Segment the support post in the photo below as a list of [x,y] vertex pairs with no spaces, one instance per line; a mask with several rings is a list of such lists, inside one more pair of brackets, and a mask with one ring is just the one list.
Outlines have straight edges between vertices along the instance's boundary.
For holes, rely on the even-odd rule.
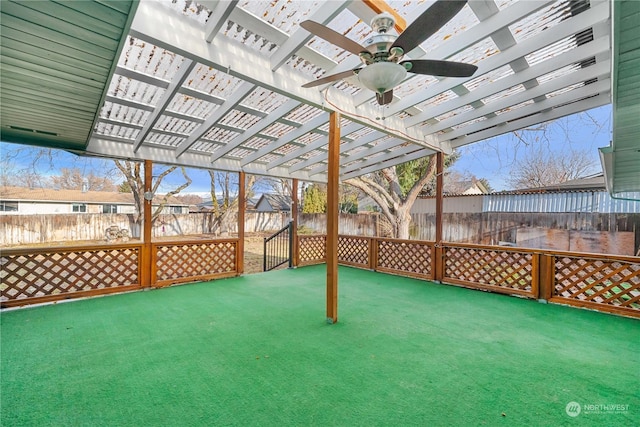
[[246,181],[245,172],[241,171],[239,172],[238,197],[238,225],[237,223],[238,231],[237,256],[237,274],[242,275],[244,271],[244,254],[245,222],[246,200]]
[[435,255],[434,280],[440,282],[444,279],[444,250],[442,246],[443,234],[443,182],[444,156],[443,152],[437,152],[436,155],[436,207],[435,232]]
[[143,244],[141,258],[141,286],[146,288],[151,286],[155,278],[154,273],[152,246],[152,198],[150,197],[152,189],[152,170],[153,166],[151,160],[145,160],[144,163],[143,219]]
[[338,299],[338,258],[337,254],[338,238],[338,193],[340,150],[340,115],[336,112],[330,112],[330,119],[328,148],[328,163],[327,220],[326,259],[327,272],[326,309],[327,323],[336,323],[338,319],[337,311]]
[[292,258],[290,262],[290,266],[296,268],[298,265],[297,230],[298,228],[298,179],[292,179],[291,194],[292,203],[291,210],[291,222],[292,246],[291,250]]

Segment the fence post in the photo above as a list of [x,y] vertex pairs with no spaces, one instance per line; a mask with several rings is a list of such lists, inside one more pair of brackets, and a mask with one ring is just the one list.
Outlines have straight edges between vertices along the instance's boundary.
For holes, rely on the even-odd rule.
[[435,223],[435,250],[434,281],[442,282],[444,275],[444,267],[443,263],[444,259],[444,250],[442,246],[443,234],[443,184],[444,162],[444,156],[443,152],[438,152],[435,154],[436,158],[436,190]]
[[553,290],[555,283],[555,258],[553,255],[545,254],[539,254],[538,293],[537,297],[540,302],[547,301],[552,298]]
[[377,239],[376,237],[372,237],[370,238],[369,239],[369,248],[368,252],[369,256],[369,268],[373,271],[375,271],[377,267]]
[[294,237],[293,233],[294,227],[294,222],[293,220],[289,222],[288,240],[289,238],[288,256],[289,260],[288,265],[289,268],[293,268],[294,264],[293,265],[294,259]]
[[244,249],[245,227],[246,194],[246,177],[244,171],[239,171],[238,176],[239,181],[238,188],[238,214],[237,218],[238,238],[236,252],[236,274],[241,276],[244,272]]
[[144,174],[143,215],[143,242],[141,258],[141,270],[140,285],[143,287],[150,287],[155,283],[156,279],[154,274],[155,270],[153,267],[155,257],[152,253],[152,200],[153,194],[151,193],[152,187],[152,169],[153,165],[151,160],[144,160]]
[[290,267],[298,267],[298,253],[297,249],[298,241],[297,237],[298,221],[298,179],[292,179],[292,204],[291,208],[292,222],[292,226],[290,242],[290,259],[292,260],[290,263]]

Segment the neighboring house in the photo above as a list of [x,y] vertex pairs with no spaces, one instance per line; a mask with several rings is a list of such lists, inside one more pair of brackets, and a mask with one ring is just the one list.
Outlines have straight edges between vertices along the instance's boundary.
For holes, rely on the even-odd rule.
[[[482,195],[488,194],[488,190],[480,180],[468,180],[466,181],[459,181],[445,184],[443,191],[443,204],[445,212],[480,212],[482,208]],[[411,213],[435,213],[435,196],[427,196],[419,195],[411,209]],[[375,201],[369,196],[363,196],[358,201],[358,213],[363,213],[380,212],[381,210]]]
[[[465,195],[455,195],[445,194],[443,198],[443,211],[461,213],[484,212],[516,212],[539,213],[583,212],[596,213],[640,213],[640,193],[629,193],[629,199],[613,199],[606,190],[603,174],[591,176],[541,188],[524,189],[476,195],[469,193]],[[411,211],[412,214],[435,212],[435,197],[430,197],[418,198]]]
[[[213,203],[210,199],[210,201],[203,202],[197,205],[197,210],[193,212],[208,212],[213,210]],[[254,197],[247,199],[246,207],[246,211],[250,211],[255,210],[257,202],[260,198]],[[218,200],[218,206],[222,206],[224,201],[221,197]],[[230,202],[235,201],[235,198],[232,198]]]
[[483,196],[483,212],[538,212],[542,213],[575,212],[604,213],[640,213],[640,192],[626,194],[626,199],[613,199],[606,190],[603,173],[545,187],[498,192]]
[[[14,187],[0,187],[0,214],[16,214],[20,215],[39,214],[103,213],[131,214],[135,212],[134,198],[131,193],[89,191],[73,190],[61,190],[38,188]],[[170,196],[168,201],[163,210],[162,214],[176,214],[189,213],[188,205]],[[152,203],[154,210],[161,202],[157,195]]]
[[258,200],[256,204],[256,211],[261,212],[290,212],[291,210],[292,201],[291,197],[273,193],[264,193]]
[[445,181],[443,190],[444,196],[463,195],[478,195],[485,194],[489,193],[489,189],[480,181],[476,179],[469,180],[450,182]]

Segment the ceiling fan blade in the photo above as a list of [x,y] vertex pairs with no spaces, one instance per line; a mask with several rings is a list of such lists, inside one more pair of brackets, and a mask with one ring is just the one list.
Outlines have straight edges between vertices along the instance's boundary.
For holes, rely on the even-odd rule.
[[309,88],[317,86],[335,81],[346,78],[350,77],[357,74],[361,68],[356,68],[358,69],[351,70],[323,77],[314,81],[302,85],[303,88]]
[[391,103],[393,99],[393,89],[389,90],[383,94],[377,93],[376,91],[376,99],[379,105],[385,105]]
[[474,74],[478,67],[474,65],[460,62],[437,60],[408,60],[400,62],[400,65],[411,64],[411,67],[407,67],[407,71],[417,74],[422,74],[447,77],[469,77]]
[[307,20],[300,23],[300,26],[309,32],[339,47],[356,55],[367,50],[363,46],[341,34],[323,25],[313,21]]
[[468,0],[438,0],[415,20],[406,29],[396,40],[393,45],[402,48],[406,54],[436,32],[457,14],[464,6]]

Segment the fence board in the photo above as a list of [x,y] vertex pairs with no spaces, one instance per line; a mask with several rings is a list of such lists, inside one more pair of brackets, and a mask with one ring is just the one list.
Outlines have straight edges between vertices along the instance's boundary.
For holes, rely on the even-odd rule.
[[[126,230],[129,236],[140,237],[139,225],[135,223],[134,214],[83,214],[0,215],[0,247],[70,241],[95,241],[99,243],[107,243],[107,229],[113,227]],[[152,237],[161,237],[204,234],[219,235],[237,232],[237,218],[233,214],[226,218],[220,226],[213,221],[213,216],[208,213],[192,213],[188,214],[167,214],[159,215],[152,225]],[[288,223],[288,215],[277,212],[248,212],[245,216],[245,231],[249,232],[278,230]]]

